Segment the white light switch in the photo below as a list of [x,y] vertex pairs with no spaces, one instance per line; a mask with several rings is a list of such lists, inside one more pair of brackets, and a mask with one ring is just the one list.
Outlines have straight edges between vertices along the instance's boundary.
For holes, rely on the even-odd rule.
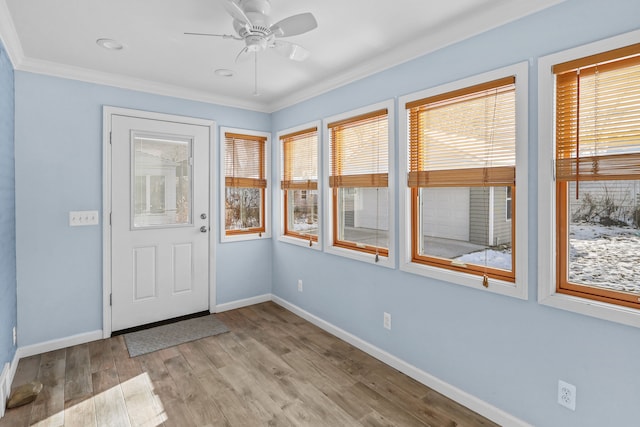
[[99,224],[99,220],[98,211],[69,211],[69,226],[76,226],[95,225]]

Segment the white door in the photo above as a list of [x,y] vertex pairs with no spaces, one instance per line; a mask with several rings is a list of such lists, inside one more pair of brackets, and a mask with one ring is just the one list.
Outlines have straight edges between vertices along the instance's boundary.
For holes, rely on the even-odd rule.
[[206,310],[209,306],[209,154],[210,128],[206,126],[118,115],[113,115],[111,122],[111,254],[112,332],[128,328]]

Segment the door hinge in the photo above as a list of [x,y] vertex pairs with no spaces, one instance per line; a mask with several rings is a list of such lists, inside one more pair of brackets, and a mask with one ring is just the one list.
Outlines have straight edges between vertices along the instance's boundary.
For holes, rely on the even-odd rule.
[[112,223],[112,214],[110,211],[109,218],[109,224],[111,227]]
[[110,131],[109,139],[109,143],[112,144],[112,132]]
[[112,306],[112,295],[110,292],[109,301],[109,305]]

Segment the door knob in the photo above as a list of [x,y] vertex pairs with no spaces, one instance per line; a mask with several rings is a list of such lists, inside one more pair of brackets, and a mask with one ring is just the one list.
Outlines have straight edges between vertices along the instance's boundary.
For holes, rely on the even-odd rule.
[[207,228],[206,226],[202,226],[201,225],[200,230],[202,233],[206,233],[207,232]]
[[207,218],[207,214],[206,213],[202,213],[200,216],[200,218],[204,220],[205,219]]

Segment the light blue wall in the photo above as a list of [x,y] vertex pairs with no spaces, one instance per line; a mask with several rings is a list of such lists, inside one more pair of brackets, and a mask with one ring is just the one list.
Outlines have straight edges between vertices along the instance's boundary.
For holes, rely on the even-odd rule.
[[[635,373],[640,353],[640,330],[538,305],[536,301],[537,201],[537,69],[530,68],[530,175],[529,302],[499,296],[370,265],[270,240],[215,245],[218,304],[272,292],[283,298],[467,392],[537,426],[581,426],[635,425],[640,389]],[[568,0],[563,4],[270,115],[21,72],[15,72],[15,200],[16,208],[19,341],[22,346],[102,329],[101,227],[68,227],[68,211],[102,209],[102,104],[213,119],[220,126],[276,131],[517,62],[542,55],[639,28],[640,4],[637,0]],[[5,219],[5,202],[13,204],[12,167],[10,163],[12,126],[6,131],[2,124],[13,111],[0,103],[0,233],[2,255],[13,247],[12,218]],[[0,361],[11,358],[15,349],[7,343],[5,321],[15,322],[15,273],[10,256],[0,258]],[[559,378],[578,386],[577,411],[572,413],[556,404],[556,387]],[[4,91],[11,79],[11,68],[3,53],[0,57],[0,88]],[[381,327],[383,310],[393,315],[393,331],[386,331]],[[304,280],[304,293],[296,292],[297,279]],[[211,224],[219,224],[217,211]]]
[[[640,3],[636,0],[569,0],[558,6],[393,68],[273,114],[273,132],[387,99],[396,97],[532,58],[534,66],[530,67],[529,132],[529,301],[524,301],[487,293],[410,274],[349,260],[291,245],[274,240],[273,293],[447,382],[536,426],[639,426],[637,407],[640,397],[640,380],[635,367],[640,359],[640,330],[539,305],[536,300],[537,290],[537,70],[536,59],[543,55],[640,28]],[[577,386],[577,411],[572,412],[556,404],[558,378]],[[382,326],[382,311],[392,313],[393,329],[387,332]],[[304,293],[297,292],[297,279],[304,281]]]
[[12,328],[17,325],[16,276],[16,245],[15,222],[15,180],[14,157],[14,74],[13,67],[1,43],[0,44],[0,371],[6,362],[11,362],[17,349],[13,344]]
[[[102,210],[102,106],[106,105],[196,117],[215,120],[218,125],[269,131],[271,127],[270,116],[266,114],[120,89],[17,71],[15,76],[16,94],[16,131],[15,135],[18,299],[19,346],[24,346],[102,329],[102,236],[100,226],[68,227],[68,212],[74,210]],[[269,293],[271,288],[271,244],[267,241],[216,244],[217,304]],[[241,258],[252,265],[252,269],[240,267],[236,260]],[[212,226],[219,224],[217,211],[212,217]]]

